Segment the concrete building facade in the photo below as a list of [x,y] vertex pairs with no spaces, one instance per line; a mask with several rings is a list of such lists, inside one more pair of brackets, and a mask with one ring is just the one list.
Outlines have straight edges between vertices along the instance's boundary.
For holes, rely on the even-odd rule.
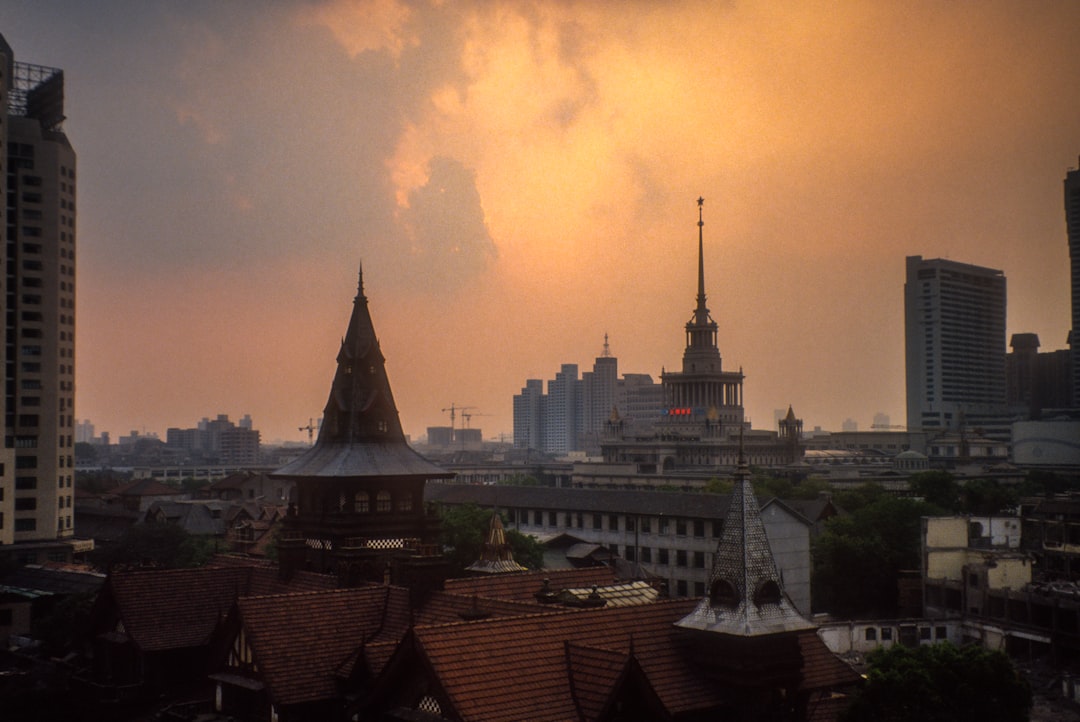
[[906,258],[905,309],[907,415],[908,430],[934,430],[959,429],[963,423],[983,423],[1001,418],[1006,412],[1006,337],[1006,280],[1002,271],[941,259],[924,260],[920,255]]
[[75,323],[76,155],[63,129],[63,70],[15,61],[13,50],[0,35],[0,195],[5,201],[0,211],[5,242],[3,248],[3,299],[5,342],[2,352],[4,443],[0,459],[0,543],[39,542],[73,537]]

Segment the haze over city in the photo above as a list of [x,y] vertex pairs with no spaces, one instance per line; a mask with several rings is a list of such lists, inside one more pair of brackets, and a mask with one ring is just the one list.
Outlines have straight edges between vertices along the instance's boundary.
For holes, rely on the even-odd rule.
[[1008,333],[1035,332],[1046,350],[1066,347],[1069,289],[1061,181],[1080,153],[1080,95],[1076,91],[1080,5],[1072,2],[876,3],[376,2],[11,2],[0,8],[0,27],[22,61],[63,68],[71,140],[79,155],[77,415],[116,435],[191,425],[204,416],[250,414],[266,440],[302,440],[325,404],[360,265],[403,425],[415,439],[429,426],[449,425],[446,406],[472,405],[486,436],[511,430],[511,399],[527,378],[551,379],[562,362],[589,368],[607,333],[623,373],[678,368],[696,290],[697,196],[704,196],[705,284],[725,366],[746,371],[745,407],[755,427],[772,428],[772,410],[792,405],[808,425],[837,429],[850,416],[867,429],[875,411],[904,422],[903,289],[905,255],[940,257],[1002,269],[1008,280]]

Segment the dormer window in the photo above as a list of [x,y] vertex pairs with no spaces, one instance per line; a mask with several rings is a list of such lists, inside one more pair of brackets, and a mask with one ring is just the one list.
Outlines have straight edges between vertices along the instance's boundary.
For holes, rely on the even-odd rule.
[[755,605],[760,607],[764,604],[780,604],[782,595],[779,584],[774,580],[766,580],[760,584],[755,592],[753,601]]
[[720,605],[733,608],[738,606],[739,596],[736,587],[729,581],[725,579],[718,579],[712,585],[710,592],[710,603],[713,605]]

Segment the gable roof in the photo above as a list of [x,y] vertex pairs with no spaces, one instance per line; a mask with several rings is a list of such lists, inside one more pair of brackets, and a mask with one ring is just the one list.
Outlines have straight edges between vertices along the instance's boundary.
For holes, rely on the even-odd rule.
[[[619,658],[625,659],[632,644],[643,669],[666,708],[674,712],[714,708],[722,702],[721,690],[696,673],[680,655],[672,622],[691,608],[693,601],[675,600],[645,606],[568,612],[555,615],[538,615],[414,629],[417,645],[437,677],[458,718],[484,722],[530,720],[534,722],[561,722],[579,719],[577,705],[583,703],[585,710],[595,711],[609,697],[611,686],[620,673]],[[571,639],[579,651],[568,661],[566,641]],[[605,651],[591,653],[587,662],[585,648]],[[575,699],[572,680],[579,685]]]
[[[377,682],[371,702],[376,706],[387,703],[385,690],[403,688],[395,675],[433,674],[440,701],[451,706],[449,717],[477,722],[558,722],[599,719],[621,690],[632,692],[663,710],[661,717],[714,712],[739,704],[734,690],[696,668],[688,634],[673,623],[692,609],[693,600],[679,599],[635,607],[566,611],[559,613],[504,618],[456,624],[413,627],[411,643],[403,646],[399,653],[419,655],[419,659],[400,658],[402,663],[391,665]],[[813,705],[828,697],[829,691],[858,683],[858,674],[831,653],[813,630],[795,632],[801,672],[799,690],[809,695]],[[622,686],[628,672],[638,673],[630,689]],[[716,654],[733,654],[720,637]]]
[[408,589],[380,584],[366,587],[294,594],[242,598],[237,601],[239,619],[263,679],[275,704],[289,705],[328,699],[338,696],[335,678],[352,670],[350,660],[363,645],[374,643],[396,643],[408,629]]
[[194,569],[116,571],[108,577],[99,604],[112,605],[112,610],[122,625],[123,633],[145,652],[194,647],[206,645],[236,599],[247,594],[331,588],[334,582],[332,577],[307,573],[298,574],[287,584],[280,582],[276,569],[263,566],[207,566]]

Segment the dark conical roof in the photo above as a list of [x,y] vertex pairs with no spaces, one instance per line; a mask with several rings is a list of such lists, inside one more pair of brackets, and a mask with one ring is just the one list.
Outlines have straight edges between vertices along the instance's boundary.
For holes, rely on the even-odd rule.
[[348,328],[337,356],[337,367],[316,444],[299,458],[274,472],[276,476],[313,476],[336,477],[378,476],[424,476],[428,478],[447,477],[452,475],[427,461],[409,447],[405,439],[385,368],[385,360],[380,349],[364,292],[362,270]]
[[708,594],[694,611],[675,624],[679,627],[746,637],[751,637],[810,629],[814,625],[801,616],[785,593],[766,534],[759,507],[750,482],[748,469],[740,448],[738,477],[724,522],[709,582]]

